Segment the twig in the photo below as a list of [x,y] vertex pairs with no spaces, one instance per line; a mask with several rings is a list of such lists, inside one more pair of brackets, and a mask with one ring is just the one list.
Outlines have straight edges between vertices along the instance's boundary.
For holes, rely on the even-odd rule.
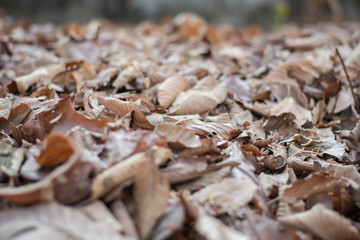
[[336,51],[338,56],[340,60],[346,76],[346,78],[350,87],[351,92],[353,100],[354,100],[355,108],[356,112],[358,112],[358,106],[354,92],[352,84],[349,76],[345,65],[343,59],[340,54],[339,50],[336,47]]

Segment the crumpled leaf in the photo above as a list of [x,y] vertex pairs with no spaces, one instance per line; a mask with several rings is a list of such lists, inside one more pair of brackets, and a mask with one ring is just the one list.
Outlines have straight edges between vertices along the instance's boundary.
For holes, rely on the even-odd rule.
[[178,95],[180,93],[188,89],[189,87],[189,83],[187,79],[181,76],[173,76],[169,78],[168,78],[163,82],[160,85],[158,89],[157,96],[159,103],[160,106],[166,108],[173,102]]
[[345,153],[345,145],[344,143],[340,143],[332,138],[328,137],[329,138],[323,138],[320,143],[316,143],[315,146],[319,147],[322,154],[327,154],[335,157],[338,159],[342,159]]
[[[169,109],[169,113],[174,115],[191,114],[202,113],[207,111],[215,107],[224,101],[227,95],[227,87],[219,82],[212,76],[209,76],[202,79],[191,89],[185,92],[183,92],[177,97],[173,103],[172,107]],[[196,102],[196,104],[193,103]]]
[[118,99],[105,97],[99,97],[98,99],[100,103],[104,105],[105,107],[114,112],[120,117],[122,117],[129,113],[133,111],[135,112],[134,117],[134,124],[145,129],[152,129],[155,127],[154,126],[150,124],[136,103],[129,101],[123,101]]
[[193,148],[200,147],[202,143],[200,139],[193,131],[189,130],[184,127],[175,125],[173,124],[166,123],[162,123],[158,125],[157,125],[154,131],[159,133],[166,137],[169,143],[177,143],[185,147],[189,148]]
[[86,214],[79,210],[72,208],[53,202],[51,203],[37,205],[30,208],[15,208],[0,212],[0,239],[52,239],[56,240],[65,239],[114,239],[122,239],[117,230],[111,226],[103,224],[101,221],[92,221]]
[[317,237],[321,239],[327,240],[348,239],[360,239],[360,235],[357,229],[352,225],[351,221],[343,217],[336,212],[328,209],[322,204],[317,204],[310,210],[305,212],[279,218],[279,221],[285,225],[296,229],[310,233]]
[[309,120],[311,123],[312,117],[311,111],[308,110],[298,104],[291,96],[285,98],[280,102],[278,104],[271,108],[270,112],[270,116],[279,116],[285,113],[290,113],[294,114],[296,118],[296,122],[300,125],[304,125]]
[[160,217],[164,214],[166,207],[168,203],[169,193],[169,184],[166,178],[164,177],[151,159],[148,159],[141,162],[137,165],[135,169],[134,184],[134,195],[136,207],[138,222],[138,226],[141,238],[143,239],[147,239],[149,238],[153,228]]

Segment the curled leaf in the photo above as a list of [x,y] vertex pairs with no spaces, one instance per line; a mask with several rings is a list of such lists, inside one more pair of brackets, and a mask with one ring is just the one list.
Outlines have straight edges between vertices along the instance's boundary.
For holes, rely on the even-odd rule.
[[40,151],[40,155],[36,159],[37,163],[42,167],[55,166],[66,162],[69,158],[74,152],[74,144],[73,140],[69,137],[62,134],[52,134],[47,137],[42,144]]
[[343,217],[336,212],[328,209],[322,204],[318,204],[310,210],[305,212],[279,218],[279,221],[285,225],[302,231],[310,233],[321,239],[332,240],[342,239],[346,240],[350,240],[360,239],[360,235],[357,229],[352,225],[351,221]]
[[171,104],[178,95],[180,93],[184,91],[189,88],[189,83],[186,78],[185,78],[181,76],[173,76],[169,78],[168,78],[162,83],[161,84],[158,89],[157,95],[159,103],[160,106],[166,108]]
[[157,125],[154,131],[158,132],[163,135],[167,138],[168,142],[174,143],[178,143],[184,146],[189,148],[193,148],[200,147],[201,145],[201,141],[199,137],[192,131],[184,127],[175,125],[173,124],[166,123],[162,123],[158,125]]
[[123,101],[118,99],[106,97],[99,97],[98,99],[100,103],[104,105],[105,107],[114,112],[120,117],[122,117],[129,113],[133,111],[135,112],[134,117],[134,124],[145,129],[152,129],[155,127],[149,123],[140,109],[138,105],[133,102],[129,101]]
[[208,76],[199,81],[194,87],[186,92],[181,93],[175,100],[172,107],[169,109],[170,113],[175,115],[190,114],[202,113],[212,109],[224,101],[227,95],[227,87],[223,84],[219,83],[214,77]]

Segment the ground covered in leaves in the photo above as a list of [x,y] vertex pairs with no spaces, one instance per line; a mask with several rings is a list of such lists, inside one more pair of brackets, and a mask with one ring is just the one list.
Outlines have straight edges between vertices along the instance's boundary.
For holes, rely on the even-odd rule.
[[[256,26],[240,29],[229,26],[211,26],[194,14],[180,14],[174,18],[128,26],[104,21],[94,21],[81,25],[75,23],[62,27],[45,24],[40,25],[6,19],[0,19],[0,182],[0,239],[166,239],[360,239],[360,176],[359,172],[360,146],[359,98],[360,94],[360,27],[359,23],[325,24],[301,27],[292,25],[266,33]],[[346,78],[345,69],[348,73],[350,81]],[[346,67],[342,67],[340,55]]]

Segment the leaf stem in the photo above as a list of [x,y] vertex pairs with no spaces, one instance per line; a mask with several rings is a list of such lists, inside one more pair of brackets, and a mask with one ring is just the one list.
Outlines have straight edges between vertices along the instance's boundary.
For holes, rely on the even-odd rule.
[[341,56],[339,51],[338,48],[334,48],[336,49],[336,52],[340,60],[345,73],[346,77],[347,80],[351,91],[352,97],[354,101],[355,107],[356,112],[358,112],[358,103],[357,103],[353,88],[351,81],[349,76],[345,65],[342,57]]

